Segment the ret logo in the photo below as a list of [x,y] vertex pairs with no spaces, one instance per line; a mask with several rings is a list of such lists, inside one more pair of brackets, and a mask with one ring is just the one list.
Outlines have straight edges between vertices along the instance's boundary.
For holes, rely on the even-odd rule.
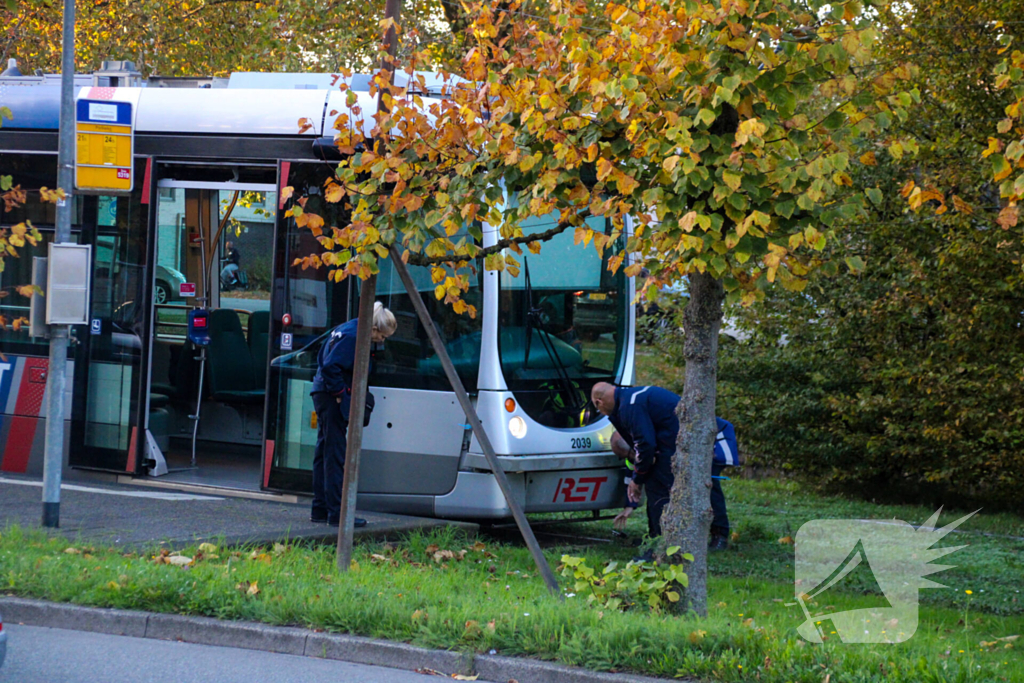
[[[931,547],[978,511],[972,512],[940,529],[934,528],[941,512],[941,508],[918,528],[900,520],[811,520],[800,528],[795,539],[795,595],[806,619],[796,630],[806,641],[818,643],[835,635],[844,643],[896,643],[908,640],[917,631],[919,589],[946,587],[923,577],[950,568],[951,565],[934,565],[930,562],[966,546],[935,548]],[[868,593],[880,593],[878,606],[812,614],[810,607],[815,607],[821,594],[841,582]]]

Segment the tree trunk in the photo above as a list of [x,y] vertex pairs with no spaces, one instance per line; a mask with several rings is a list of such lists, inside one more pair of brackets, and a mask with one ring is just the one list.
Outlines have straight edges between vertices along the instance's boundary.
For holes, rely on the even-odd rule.
[[[707,615],[707,542],[713,514],[710,505],[711,473],[716,425],[715,421],[718,339],[721,324],[724,293],[723,283],[709,274],[694,273],[689,276],[689,301],[684,311],[684,339],[685,383],[682,398],[677,410],[680,426],[672,467],[674,480],[669,503],[664,510],[662,518],[663,537],[660,555],[664,562],[664,548],[678,545],[683,553],[691,553],[695,559],[687,566],[689,582],[682,608],[691,608],[703,617]],[[679,561],[676,555],[669,561]]]

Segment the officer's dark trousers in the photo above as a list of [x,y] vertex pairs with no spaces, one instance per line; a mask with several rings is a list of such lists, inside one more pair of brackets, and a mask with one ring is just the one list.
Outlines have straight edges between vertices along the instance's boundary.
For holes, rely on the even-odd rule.
[[339,522],[344,467],[346,454],[347,420],[335,398],[328,393],[318,392],[312,394],[313,405],[316,412],[318,433],[313,463],[313,486],[312,519],[326,519],[331,523]]
[[644,486],[647,499],[646,507],[648,517],[649,535],[652,538],[662,535],[661,520],[662,513],[669,500],[671,488],[671,483],[661,482],[653,478],[646,482]]
[[719,477],[724,469],[722,465],[713,464],[712,469],[712,474],[711,505],[713,513],[713,518],[711,528],[711,533],[715,535],[729,535],[729,523],[728,519],[725,499],[720,480],[713,477]]

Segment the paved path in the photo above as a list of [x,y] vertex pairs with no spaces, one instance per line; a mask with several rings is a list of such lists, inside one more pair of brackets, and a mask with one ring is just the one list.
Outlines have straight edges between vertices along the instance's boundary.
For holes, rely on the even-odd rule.
[[[236,544],[249,542],[266,543],[287,539],[334,540],[337,529],[309,523],[309,503],[293,504],[153,489],[132,485],[103,484],[81,481],[62,485],[59,533],[73,539],[118,547],[137,547],[161,544],[172,548],[208,540]],[[0,530],[9,525],[39,528],[41,515],[41,488],[38,480],[5,474],[0,477]],[[426,529],[449,524],[442,520],[388,514],[359,512],[368,520],[368,526],[356,530],[357,536],[372,537],[392,536],[414,529]],[[477,525],[460,524],[471,532]]]
[[435,677],[396,669],[267,652],[48,628],[5,624],[4,628],[9,634],[8,657],[0,672],[0,683],[152,683],[156,681],[170,681],[174,683],[319,683],[426,683],[439,680]]

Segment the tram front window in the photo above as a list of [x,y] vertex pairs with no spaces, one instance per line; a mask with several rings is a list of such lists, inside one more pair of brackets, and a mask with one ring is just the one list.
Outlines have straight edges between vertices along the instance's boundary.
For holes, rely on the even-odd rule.
[[[540,424],[558,428],[582,427],[591,386],[600,381],[617,382],[624,358],[628,298],[622,268],[614,275],[607,270],[607,261],[618,249],[608,248],[602,259],[593,248],[583,249],[575,245],[572,231],[566,231],[543,245],[540,255],[524,254],[518,278],[501,272],[499,348],[502,369],[507,385],[524,411]],[[611,229],[604,217],[593,217],[586,222],[593,229],[607,234]],[[542,231],[554,224],[552,219],[539,219],[524,226],[524,231]]]

